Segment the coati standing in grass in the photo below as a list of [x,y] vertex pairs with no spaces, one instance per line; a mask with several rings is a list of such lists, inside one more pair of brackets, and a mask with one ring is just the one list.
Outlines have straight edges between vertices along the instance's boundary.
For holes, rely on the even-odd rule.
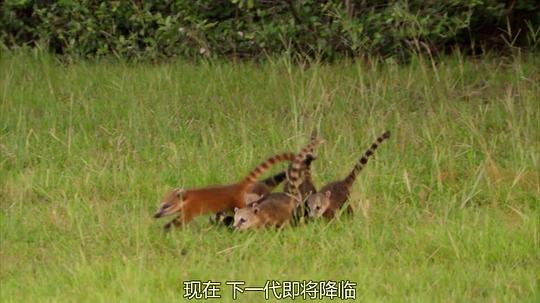
[[279,193],[272,193],[250,204],[246,207],[241,209],[235,208],[234,220],[233,227],[238,230],[242,230],[272,226],[280,227],[287,224],[293,217],[293,213],[296,207],[296,201],[286,193],[281,192]]
[[294,160],[289,171],[290,193],[272,193],[253,203],[249,206],[241,209],[235,207],[234,227],[239,230],[244,230],[252,228],[260,228],[270,226],[280,227],[288,223],[292,219],[294,211],[302,200],[299,190],[299,186],[302,181],[300,177],[300,173],[302,168],[302,164],[305,160],[308,153],[325,141],[314,138],[308,146],[303,149]]
[[[282,182],[286,179],[286,173],[287,172],[283,171],[275,175],[269,177],[254,184],[247,192],[245,196],[246,205],[252,202],[257,200],[261,197],[269,194]],[[234,219],[234,214],[231,209],[230,215],[228,210],[225,214],[225,212],[219,212],[212,216],[210,216],[210,224],[223,224],[226,226],[232,226]]]
[[[312,195],[308,198],[307,202],[309,210],[309,217],[315,218],[323,216],[328,219],[333,218],[337,212],[341,209],[349,197],[351,188],[358,174],[368,162],[368,159],[375,151],[382,142],[390,137],[390,132],[386,131],[373,143],[359,160],[351,172],[345,179],[333,182],[326,185],[321,188],[318,193]],[[347,212],[352,213],[352,209],[349,204],[347,208]]]
[[163,227],[168,230],[173,224],[178,227],[191,221],[195,216],[206,213],[214,213],[245,206],[245,193],[257,182],[257,178],[268,170],[275,164],[282,161],[293,161],[296,155],[293,153],[282,153],[271,157],[262,163],[253,170],[241,181],[235,184],[192,189],[187,189],[179,188],[168,191],[164,196],[160,207],[153,217],[158,218],[170,215],[177,214],[175,218]]
[[[286,178],[286,172],[282,172],[278,174],[256,183],[250,192],[246,193],[245,199],[246,201],[246,205],[250,205],[254,202],[260,202],[267,197],[276,186]],[[317,192],[313,183],[309,169],[312,161],[316,159],[313,155],[313,150],[309,150],[307,155],[301,166],[300,171],[304,171],[304,178],[300,180],[302,182],[299,188],[302,195],[302,201],[306,201],[308,195]],[[221,212],[210,217],[210,223],[213,224],[222,225],[232,227],[234,220],[234,213],[226,212],[227,213]],[[289,181],[285,181],[284,188],[284,193],[289,193]],[[307,203],[304,208],[304,216],[308,218],[307,207]],[[276,199],[279,195],[275,192],[271,198]],[[289,172],[291,170],[292,162],[288,168]],[[284,194],[280,199],[287,198]],[[311,140],[315,139],[312,135]]]

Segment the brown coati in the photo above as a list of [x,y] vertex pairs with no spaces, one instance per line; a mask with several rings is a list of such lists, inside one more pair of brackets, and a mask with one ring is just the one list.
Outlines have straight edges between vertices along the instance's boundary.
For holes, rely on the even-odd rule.
[[[374,154],[375,151],[382,142],[390,137],[390,132],[386,131],[376,140],[358,161],[349,175],[342,180],[332,182],[324,186],[315,194],[308,197],[307,202],[309,210],[309,217],[315,218],[323,216],[328,219],[332,219],[335,215],[343,206],[348,199],[350,195],[351,188],[358,174],[367,163],[370,156]],[[352,213],[352,209],[349,204],[346,210],[348,213]]]
[[243,209],[235,208],[234,223],[234,229],[243,230],[254,228],[259,228],[271,226],[281,227],[289,223],[293,216],[294,211],[302,201],[301,193],[299,191],[299,186],[302,182],[300,175],[303,164],[308,154],[316,147],[325,141],[314,138],[309,146],[303,149],[294,160],[288,173],[290,185],[290,193],[272,193],[252,203]]
[[188,189],[179,188],[168,191],[164,196],[160,207],[153,217],[158,218],[170,215],[177,215],[174,219],[165,225],[165,229],[169,229],[173,225],[180,226],[191,221],[195,216],[206,213],[214,213],[245,206],[245,193],[257,182],[257,178],[268,170],[275,164],[282,161],[292,161],[297,156],[293,153],[283,153],[271,157],[262,163],[253,170],[241,181],[235,184],[218,186],[211,186],[202,188]]
[[[284,171],[269,177],[256,183],[250,188],[246,194],[245,198],[246,204],[248,204],[257,200],[261,197],[269,194],[282,182],[286,179],[286,172]],[[234,212],[230,211],[225,212],[219,212],[213,215],[209,218],[211,224],[222,224],[228,226],[232,226],[234,219]]]
[[[299,187],[303,201],[306,201],[307,194],[308,195],[316,192],[310,173],[304,171],[309,169],[312,161],[316,159],[313,155],[313,150],[309,150],[299,170],[304,173],[304,177],[300,181],[302,182]],[[234,213],[226,212],[227,213],[221,212],[210,217],[210,224],[223,225],[231,227],[234,221]],[[269,192],[263,193],[251,192],[246,194],[246,205],[249,205],[254,202],[260,202],[271,193]],[[289,181],[286,180],[286,172],[283,172],[270,178],[278,179],[280,183],[284,178],[286,183],[284,186],[285,188],[285,193],[289,193]],[[280,200],[286,197],[277,193],[272,193],[272,199],[276,199],[281,196]],[[307,208],[307,204],[304,208],[305,212],[304,216],[308,217]],[[290,171],[292,167],[292,162],[287,169]],[[267,179],[256,183],[260,184],[267,181]],[[312,140],[316,139],[312,135]]]

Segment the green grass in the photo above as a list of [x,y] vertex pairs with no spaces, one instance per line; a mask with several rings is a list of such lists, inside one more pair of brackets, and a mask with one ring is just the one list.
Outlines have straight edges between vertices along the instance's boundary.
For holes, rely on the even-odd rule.
[[[486,58],[476,61],[455,56],[434,64],[419,57],[407,67],[378,62],[367,64],[346,63],[300,67],[280,59],[260,64],[215,62],[194,64],[182,62],[163,65],[87,62],[64,66],[44,54],[4,53],[0,60],[0,261],[0,301],[181,302],[185,280],[246,281],[247,286],[262,286],[266,280],[350,280],[357,283],[357,297],[363,301],[424,302],[538,302],[540,298],[540,125],[540,60],[534,56],[512,59]],[[184,229],[164,235],[160,229],[165,222],[151,219],[165,190],[176,185],[188,187],[237,181],[266,157],[281,151],[296,151],[307,142],[313,128],[326,140],[312,169],[318,185],[343,177],[373,140],[387,128],[393,137],[383,144],[355,184],[351,201],[356,215],[327,224],[321,221],[296,228],[238,233],[210,226],[207,217],[201,217]],[[262,293],[241,294],[242,301],[261,301]],[[224,301],[232,301],[229,286],[221,286]]]

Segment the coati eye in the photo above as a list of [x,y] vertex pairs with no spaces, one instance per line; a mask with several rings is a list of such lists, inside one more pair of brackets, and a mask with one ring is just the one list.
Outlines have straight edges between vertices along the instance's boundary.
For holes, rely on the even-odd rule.
[[245,218],[241,218],[240,221],[240,223],[245,223],[246,221],[246,219]]

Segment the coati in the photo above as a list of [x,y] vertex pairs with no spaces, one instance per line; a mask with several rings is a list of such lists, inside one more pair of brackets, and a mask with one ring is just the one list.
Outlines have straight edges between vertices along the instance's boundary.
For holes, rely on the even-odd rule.
[[301,182],[300,175],[302,164],[305,160],[308,153],[325,141],[318,139],[313,139],[307,147],[303,148],[293,162],[289,171],[290,193],[272,193],[267,196],[263,197],[249,206],[241,209],[235,207],[234,224],[234,228],[240,230],[244,230],[252,228],[258,228],[270,226],[280,227],[288,223],[292,219],[294,211],[302,200],[301,194],[299,191],[299,186]]
[[288,223],[292,219],[294,211],[296,207],[296,201],[286,193],[281,192],[279,193],[272,193],[267,196],[263,197],[258,201],[252,203],[246,207],[241,209],[235,208],[234,221],[233,227],[238,230],[242,230],[272,226],[280,227]]
[[[286,178],[286,172],[282,172],[278,174],[261,181],[258,181],[251,191],[247,193],[245,197],[246,205],[249,205],[262,199],[270,194],[273,189],[282,181]],[[222,225],[232,227],[234,220],[234,214],[228,211],[218,213],[210,217],[210,224]],[[301,181],[301,185],[299,187],[304,202],[308,194],[317,192],[316,191],[310,174],[304,172],[304,177]],[[301,166],[300,171],[309,170],[312,161],[316,159],[313,155],[313,150],[309,150],[307,155]],[[284,192],[289,194],[289,181],[286,180],[284,186],[285,188]],[[307,211],[307,206],[304,207],[306,217],[308,216]],[[288,168],[289,172],[291,170],[292,162]],[[312,135],[312,140],[316,139]],[[272,194],[274,199],[276,194]],[[271,178],[275,182],[270,181]],[[266,184],[273,184],[270,186]]]
[[[178,188],[168,191],[163,198],[159,210],[154,214],[154,218],[159,218],[170,215],[177,214],[175,218],[164,226],[166,230],[170,229],[173,225],[178,227],[190,222],[195,216],[206,213],[215,213],[230,209],[237,207],[241,208],[245,206],[245,193],[257,182],[257,178],[268,170],[275,164],[282,161],[293,161],[297,155],[291,153],[281,153],[273,156],[263,162],[253,170],[241,181],[234,184],[218,186],[211,186],[203,188],[189,189]],[[311,149],[320,142],[314,141],[309,144],[303,149]]]
[[[257,200],[261,197],[269,194],[282,182],[286,179],[286,173],[287,172],[283,171],[279,173],[257,182],[248,190],[245,196],[246,205],[252,202]],[[232,226],[234,219],[234,214],[232,211],[233,210],[225,212],[219,212],[213,215],[209,218],[211,224],[220,224],[222,223],[226,226]]]
[[245,207],[245,193],[257,182],[257,178],[269,169],[275,164],[282,161],[293,161],[296,155],[293,153],[283,153],[272,156],[258,166],[253,170],[241,181],[234,184],[218,186],[211,186],[203,188],[189,189],[178,188],[168,191],[163,198],[159,210],[154,214],[154,218],[159,218],[170,215],[177,214],[175,218],[163,227],[167,230],[173,225],[178,227],[189,222],[196,216],[201,214],[213,212],[215,213],[238,207]]
[[[358,161],[351,172],[345,179],[329,183],[321,188],[317,193],[310,196],[307,200],[309,211],[309,217],[315,218],[323,216],[328,219],[333,218],[337,212],[341,209],[349,197],[351,188],[358,174],[368,162],[368,159],[375,151],[382,142],[390,137],[390,132],[387,131],[379,137],[376,140]],[[352,209],[349,204],[346,211],[352,214]]]

